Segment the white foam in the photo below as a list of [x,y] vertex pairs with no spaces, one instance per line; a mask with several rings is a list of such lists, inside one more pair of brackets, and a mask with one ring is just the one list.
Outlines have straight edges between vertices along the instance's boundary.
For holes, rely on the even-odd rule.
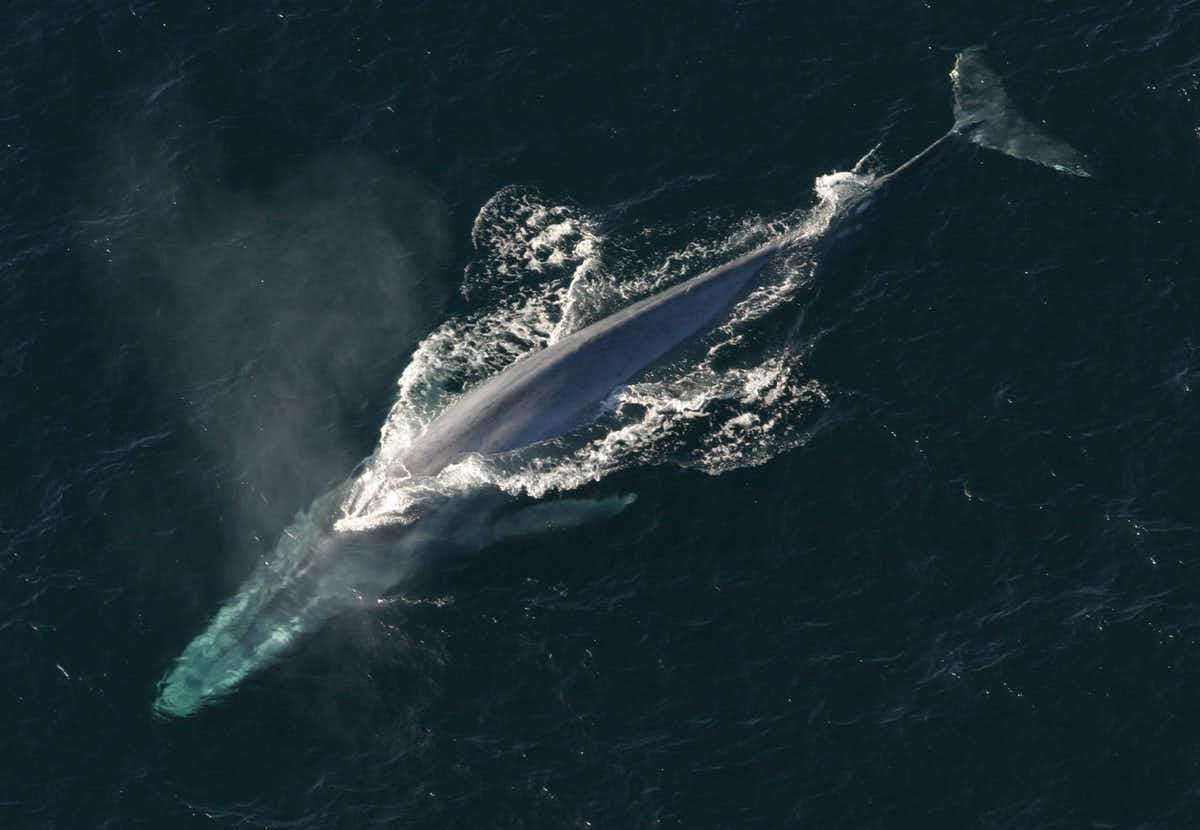
[[[651,263],[605,257],[606,240],[598,220],[572,205],[548,203],[531,190],[504,187],[482,207],[471,231],[477,257],[467,270],[462,291],[469,299],[481,298],[480,310],[446,322],[421,343],[400,378],[397,399],[381,431],[380,445],[352,483],[335,527],[343,531],[412,522],[431,500],[487,485],[534,497],[575,488],[635,464],[675,463],[713,474],[762,463],[804,441],[806,424],[828,404],[828,394],[819,381],[805,376],[799,345],[784,338],[763,345],[750,336],[758,322],[800,295],[813,279],[815,261],[810,242],[820,238],[841,206],[871,184],[873,176],[839,171],[815,180],[816,205],[809,210],[770,218],[749,216],[709,238],[699,238]],[[428,423],[459,394],[524,356],[632,301],[787,234],[798,243],[786,261],[771,267],[761,283],[731,311],[728,320],[713,333],[706,355],[657,369],[611,396],[599,425],[559,441],[555,452],[492,458],[469,457],[432,477],[410,477],[399,460]]]

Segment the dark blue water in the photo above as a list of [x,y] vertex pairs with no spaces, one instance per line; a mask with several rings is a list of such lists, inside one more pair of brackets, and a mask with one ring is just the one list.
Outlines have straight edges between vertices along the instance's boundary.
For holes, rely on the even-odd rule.
[[[0,32],[0,713],[0,824],[6,828],[753,827],[1186,828],[1200,820],[1200,417],[1195,399],[1200,378],[1200,6],[1193,2],[949,4],[923,3],[490,4],[363,3],[220,8],[147,3],[11,4]],[[754,217],[770,222],[812,206],[814,177],[848,167],[878,143],[881,170],[900,164],[950,127],[948,72],[957,49],[982,42],[1026,117],[1086,152],[1097,177],[1081,180],[978,149],[948,153],[847,245],[821,260],[809,286],[763,324],[765,340],[786,331],[793,361],[826,402],[796,418],[794,447],[716,476],[696,467],[683,443],[573,491],[589,498],[636,492],[637,503],[613,519],[424,562],[395,603],[335,618],[227,699],[188,719],[159,719],[151,711],[157,681],[293,517],[374,451],[401,372],[430,330],[489,301],[459,291],[484,265],[471,233],[481,207],[508,184],[594,218],[610,257],[659,264]]]

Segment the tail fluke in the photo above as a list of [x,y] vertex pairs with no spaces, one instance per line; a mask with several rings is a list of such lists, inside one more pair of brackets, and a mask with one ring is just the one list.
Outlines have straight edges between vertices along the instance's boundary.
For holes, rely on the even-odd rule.
[[1092,175],[1082,154],[1064,142],[1047,135],[1012,108],[1000,79],[985,61],[983,47],[976,46],[959,53],[950,76],[953,82],[955,125],[953,130],[972,142],[1008,155],[1038,163],[1068,174],[1087,177]]

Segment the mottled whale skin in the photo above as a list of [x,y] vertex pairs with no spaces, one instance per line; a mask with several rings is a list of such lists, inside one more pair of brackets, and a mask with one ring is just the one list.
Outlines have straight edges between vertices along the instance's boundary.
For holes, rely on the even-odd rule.
[[716,268],[632,305],[567,336],[544,349],[517,362],[455,401],[431,423],[404,456],[403,465],[413,475],[433,475],[469,453],[488,455],[521,448],[566,434],[587,421],[613,390],[693,336],[706,329],[748,290],[756,275],[789,246],[786,240],[776,240],[726,265]]

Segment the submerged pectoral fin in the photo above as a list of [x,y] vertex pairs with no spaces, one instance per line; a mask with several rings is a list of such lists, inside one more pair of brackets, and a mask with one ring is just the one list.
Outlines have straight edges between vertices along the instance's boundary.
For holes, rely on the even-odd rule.
[[984,47],[976,46],[959,53],[950,76],[954,86],[955,133],[976,144],[1013,157],[1035,162],[1065,173],[1085,177],[1093,175],[1083,154],[1066,143],[1047,134],[1021,115],[1012,107],[1000,78],[986,62]]
[[527,537],[541,533],[570,528],[610,518],[620,513],[636,501],[636,494],[629,493],[595,499],[563,499],[526,506],[496,520],[492,527],[492,540],[497,541]]

